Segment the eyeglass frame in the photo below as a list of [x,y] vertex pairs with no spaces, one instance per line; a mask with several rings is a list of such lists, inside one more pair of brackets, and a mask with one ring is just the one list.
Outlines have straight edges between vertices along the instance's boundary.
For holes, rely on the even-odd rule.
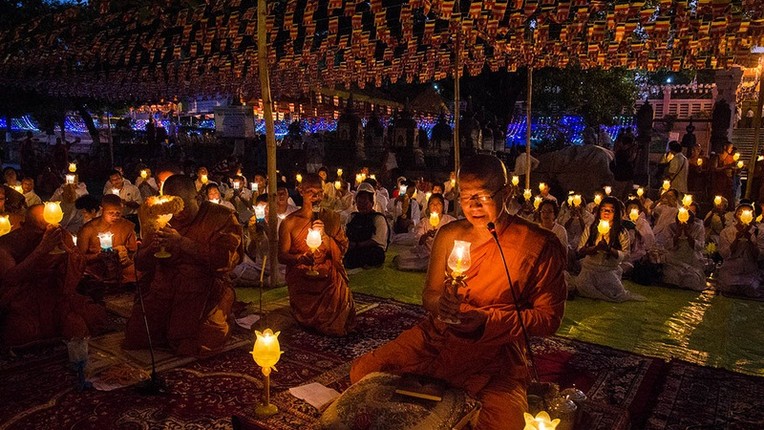
[[461,196],[461,192],[457,198],[463,207],[471,201],[475,201],[482,205],[491,202],[493,199],[503,188],[499,188],[490,195],[484,195],[474,194],[466,198]]

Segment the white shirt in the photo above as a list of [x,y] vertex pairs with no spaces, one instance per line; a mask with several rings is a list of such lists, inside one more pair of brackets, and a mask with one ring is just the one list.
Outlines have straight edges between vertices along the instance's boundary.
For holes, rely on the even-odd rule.
[[26,201],[26,205],[28,208],[34,205],[42,203],[41,199],[33,190],[31,191],[22,195],[24,196]]
[[[527,160],[527,156],[525,152],[519,154],[516,160],[513,174],[518,176],[525,175],[526,173]],[[537,168],[539,164],[539,160],[532,156],[530,157],[531,163],[531,172]]]
[[[122,188],[119,191],[119,196],[123,201],[128,202],[134,202],[140,205],[143,200],[140,191],[136,186],[132,184],[127,181],[125,181]],[[137,213],[137,208],[132,208],[125,205],[123,215],[131,215]],[[112,193],[113,189],[109,189],[108,193]]]

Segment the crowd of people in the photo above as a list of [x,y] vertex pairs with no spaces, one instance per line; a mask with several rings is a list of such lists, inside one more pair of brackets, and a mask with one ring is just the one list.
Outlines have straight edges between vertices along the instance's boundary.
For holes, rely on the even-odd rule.
[[[575,191],[558,200],[545,183],[538,183],[538,194],[522,187],[520,178],[532,172],[538,162],[518,163],[510,174],[499,159],[490,155],[472,156],[446,178],[398,177],[389,189],[366,167],[353,174],[325,167],[279,176],[275,197],[278,271],[270,273],[268,183],[264,171],[246,177],[235,159],[186,170],[172,163],[136,166],[132,182],[119,167],[110,172],[96,199],[78,173],[76,164],[61,163],[62,182],[44,205],[35,191],[35,181],[10,166],[4,170],[5,185],[0,188],[0,213],[8,215],[11,231],[0,238],[0,307],[3,313],[2,345],[12,347],[55,337],[81,337],[99,333],[105,325],[104,296],[135,289],[143,304],[135,307],[126,327],[124,348],[147,348],[149,338],[181,355],[206,356],[224,347],[237,285],[259,285],[266,275],[287,286],[293,317],[304,328],[329,336],[344,336],[355,330],[356,310],[347,273],[385,265],[390,245],[398,251],[391,264],[395,270],[427,272],[422,302],[431,316],[394,341],[356,361],[350,376],[355,381],[376,370],[423,373],[446,380],[484,401],[478,428],[517,421],[526,406],[524,392],[528,378],[519,319],[531,335],[549,335],[559,326],[566,299],[578,296],[615,302],[647,299],[626,289],[623,280],[629,278],[641,284],[666,284],[697,291],[713,287],[730,294],[758,298],[764,296],[760,284],[764,271],[764,237],[756,205],[743,199],[732,209],[732,192],[714,197],[712,209],[704,215],[687,190],[688,159],[674,142],[665,158],[665,183],[657,190],[606,184],[591,198]],[[462,289],[451,289],[450,252],[456,240],[472,242],[471,260]],[[62,210],[56,223],[46,215],[51,201]],[[513,282],[507,282],[499,258],[505,262]],[[483,360],[465,367],[465,355]]]

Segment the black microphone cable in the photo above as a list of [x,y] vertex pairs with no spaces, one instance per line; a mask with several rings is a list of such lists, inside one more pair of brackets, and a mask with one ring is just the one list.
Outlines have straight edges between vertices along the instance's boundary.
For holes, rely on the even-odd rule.
[[487,227],[498,247],[505,271],[513,301],[515,304],[515,309],[517,316],[524,338],[528,355],[531,362],[534,381],[539,383],[539,379],[534,355],[531,346],[529,336],[520,312],[519,306],[520,306],[515,292],[504,254],[495,229],[495,225],[493,222],[489,222]]

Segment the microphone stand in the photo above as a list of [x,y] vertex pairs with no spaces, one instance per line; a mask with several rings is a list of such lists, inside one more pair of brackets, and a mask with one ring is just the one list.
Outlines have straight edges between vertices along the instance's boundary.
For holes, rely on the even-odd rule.
[[151,360],[151,367],[152,367],[150,379],[142,382],[137,385],[136,389],[140,394],[147,395],[155,395],[166,394],[169,390],[167,384],[161,379],[159,377],[156,370],[156,365],[154,351],[143,299],[142,292],[141,283],[140,280],[137,284],[137,290],[147,336]]
[[515,309],[524,339],[529,359],[531,363],[533,381],[539,382],[538,374],[535,362],[535,358],[531,346],[529,336],[520,312],[518,299],[514,289],[513,284],[505,257],[496,232],[494,223],[490,222],[488,225],[488,229],[497,245],[505,271],[510,291],[515,305]]

